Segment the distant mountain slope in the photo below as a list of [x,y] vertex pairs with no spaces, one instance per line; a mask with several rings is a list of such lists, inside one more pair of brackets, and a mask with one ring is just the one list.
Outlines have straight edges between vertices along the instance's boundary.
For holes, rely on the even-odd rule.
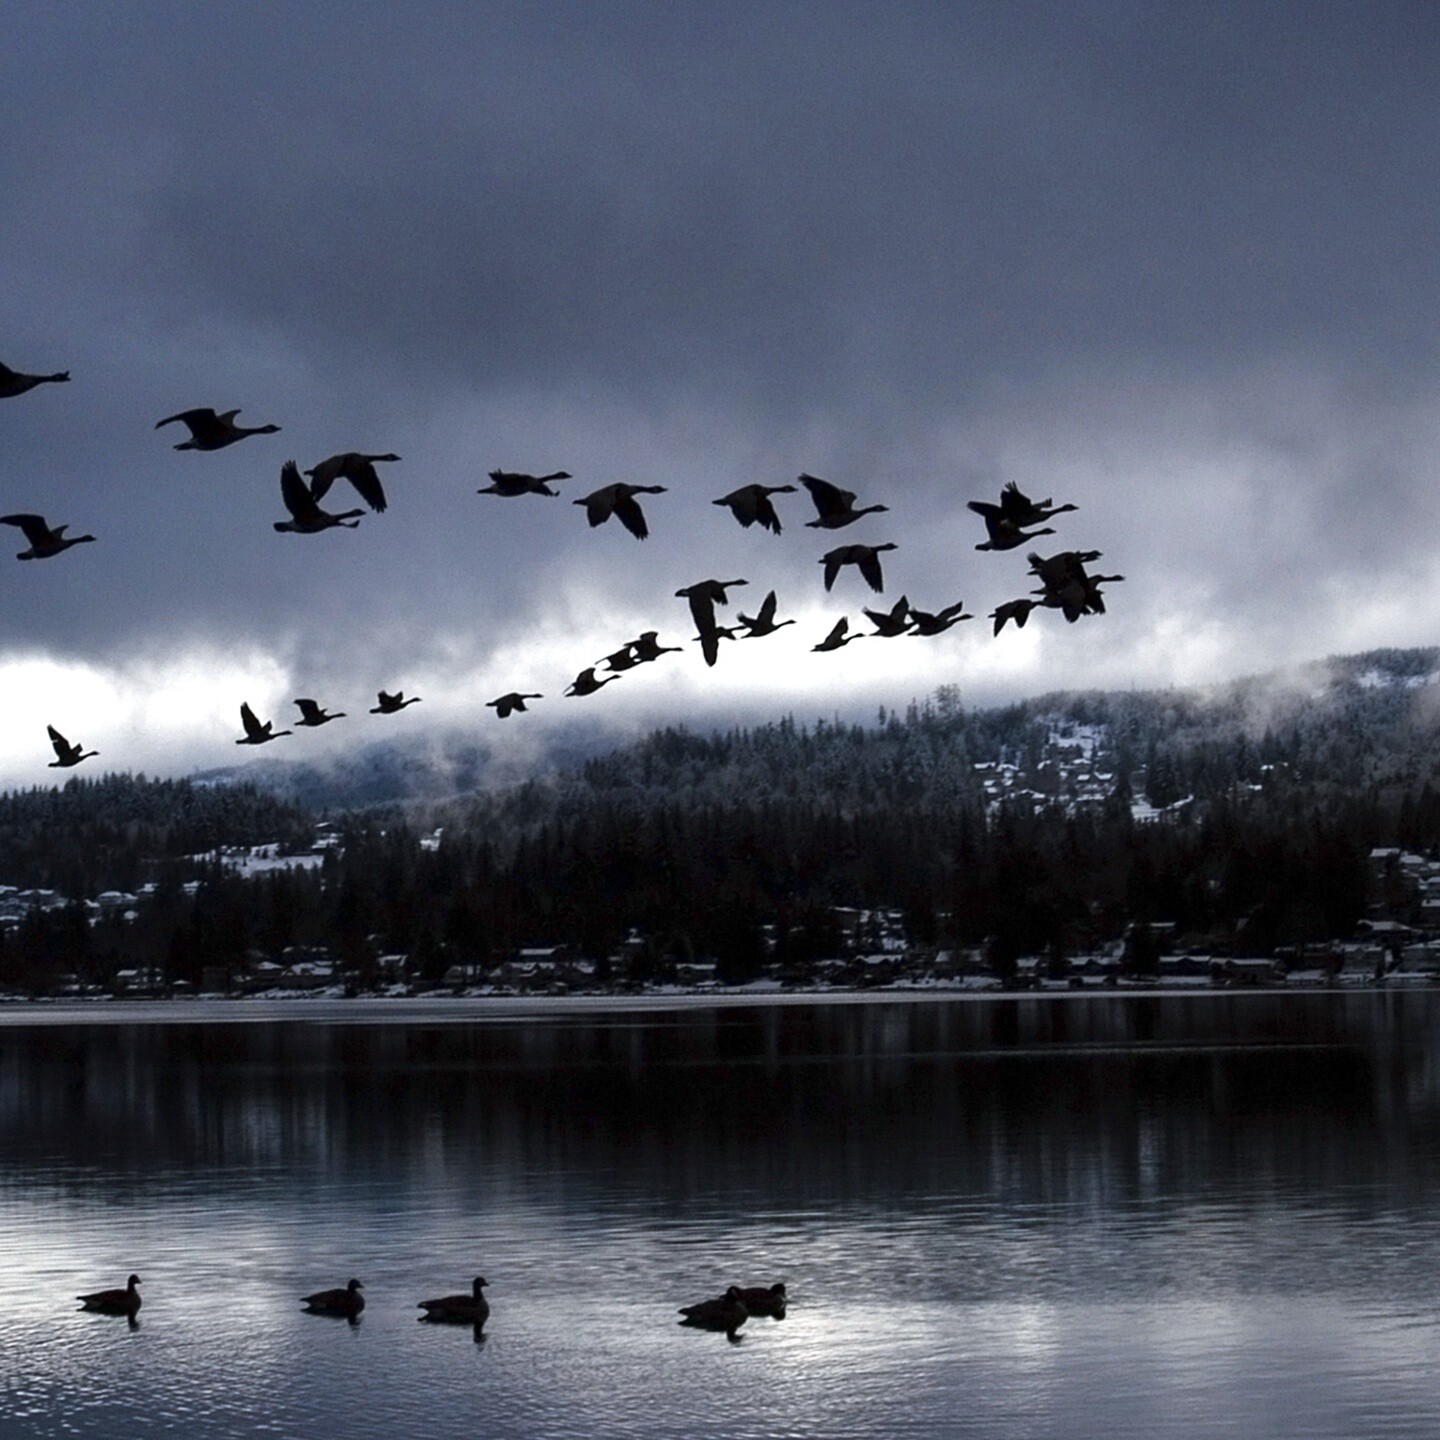
[[[1147,691],[1056,692],[1002,707],[968,711],[957,685],[870,725],[784,720],[708,733],[673,726],[617,748],[605,733],[573,728],[550,740],[526,774],[503,760],[473,733],[374,745],[323,766],[269,759],[192,777],[202,786],[244,782],[312,808],[333,810],[487,794],[487,805],[534,810],[544,792],[554,804],[583,792],[603,792],[631,803],[794,796],[806,790],[857,805],[924,797],[928,803],[982,796],[985,784],[975,765],[1005,764],[1042,785],[1063,752],[1082,750],[1092,772],[1163,805],[1274,776],[1278,766],[1292,781],[1327,787],[1424,785],[1440,763],[1440,648],[1375,650],[1210,686]],[[497,793],[536,778],[544,783],[506,801]]]

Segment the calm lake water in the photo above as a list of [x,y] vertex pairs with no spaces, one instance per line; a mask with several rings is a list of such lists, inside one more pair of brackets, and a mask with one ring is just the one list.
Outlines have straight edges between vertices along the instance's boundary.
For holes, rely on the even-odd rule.
[[[1440,1436],[1440,993],[1090,996],[628,1008],[559,1001],[537,1013],[499,1001],[0,1009],[0,1438],[77,1436],[298,1437],[974,1436],[979,1437],[1426,1437]],[[792,1304],[784,1321],[753,1317],[737,1341],[677,1327],[676,1307],[739,1284],[787,1283]],[[486,1332],[416,1324],[418,1299],[465,1289],[478,1272],[492,1283]],[[358,1275],[370,1302],[358,1326],[302,1314],[297,1297]],[[144,1278],[139,1325],[76,1311],[75,1293],[122,1283],[132,1269]]]

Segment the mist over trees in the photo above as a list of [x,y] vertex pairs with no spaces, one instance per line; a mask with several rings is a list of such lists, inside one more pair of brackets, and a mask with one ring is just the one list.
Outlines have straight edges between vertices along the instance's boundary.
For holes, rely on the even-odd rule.
[[[868,725],[786,720],[707,735],[670,727],[555,777],[472,795],[330,813],[340,841],[318,866],[241,877],[212,854],[218,845],[310,847],[317,814],[252,788],[114,776],[0,797],[0,881],[57,888],[75,904],[33,912],[0,938],[0,985],[39,990],[63,972],[103,977],[124,966],[156,966],[169,981],[197,983],[207,966],[240,970],[256,956],[327,952],[359,987],[374,982],[379,955],[403,952],[426,981],[460,963],[478,978],[521,945],[569,942],[606,970],[623,945],[627,979],[662,978],[687,959],[713,959],[727,981],[750,979],[767,960],[797,979],[840,946],[834,907],[900,911],[916,947],[985,946],[1001,974],[1020,954],[1046,954],[1059,974],[1066,957],[1118,939],[1132,922],[1162,922],[1221,953],[1261,954],[1350,936],[1367,908],[1371,846],[1440,847],[1435,708],[1440,651],[1387,651],[1331,662],[1285,682],[1247,681],[1218,690],[1056,695],[985,711],[967,711],[955,687]],[[133,919],[88,917],[78,901],[103,889],[133,890],[145,880],[155,888],[135,902]]]

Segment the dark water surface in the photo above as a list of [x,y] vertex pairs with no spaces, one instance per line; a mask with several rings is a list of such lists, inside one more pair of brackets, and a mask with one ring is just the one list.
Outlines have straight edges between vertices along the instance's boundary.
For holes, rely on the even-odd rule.
[[[0,1009],[0,1440],[61,1436],[628,1437],[632,1436],[1319,1437],[1440,1437],[1440,993],[1093,996],[625,1008],[562,1001],[528,1012],[500,1001]],[[752,1318],[737,1342],[677,1327],[676,1307],[740,1283],[788,1284],[787,1319]],[[418,1299],[465,1289],[478,1272],[491,1281],[487,1333],[416,1324]],[[139,1326],[75,1311],[72,1295],[122,1282],[132,1269],[144,1278]],[[358,1327],[300,1313],[297,1297],[357,1275],[370,1302]]]

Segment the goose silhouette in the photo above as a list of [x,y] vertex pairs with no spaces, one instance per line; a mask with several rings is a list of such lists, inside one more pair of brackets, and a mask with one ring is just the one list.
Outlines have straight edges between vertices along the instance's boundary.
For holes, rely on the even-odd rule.
[[106,1314],[134,1317],[141,1307],[142,1300],[138,1290],[141,1281],[139,1276],[131,1273],[124,1288],[107,1289],[78,1296],[83,1310]]
[[737,1330],[746,1323],[749,1313],[738,1287],[731,1285],[723,1296],[683,1307],[679,1311],[683,1318],[678,1323],[683,1326],[711,1331],[724,1331],[731,1339],[735,1338]]
[[1043,602],[1039,600],[1023,597],[1000,604],[988,617],[994,621],[993,634],[998,636],[1007,622],[1013,621],[1018,629],[1024,627],[1032,610],[1039,607]]
[[776,592],[772,589],[767,594],[754,617],[741,613],[736,614],[738,622],[745,627],[746,634],[741,638],[762,638],[774,633],[780,628],[797,623],[792,619],[778,621],[774,619],[777,606]]
[[525,702],[532,699],[543,698],[543,694],[537,693],[510,692],[486,703],[487,707],[495,708],[497,717],[503,719],[515,712],[525,712],[527,708]]
[[72,744],[52,725],[47,725],[47,731],[57,759],[49,763],[49,768],[68,768],[76,765],[85,759],[97,756],[99,752],[94,750],[84,751],[80,744]]
[[221,449],[252,435],[278,433],[281,427],[271,424],[254,427],[238,426],[233,418],[240,413],[239,409],[218,413],[212,408],[195,408],[183,411],[155,423],[157,429],[178,421],[189,429],[191,438],[174,446],[175,450],[213,451]]
[[614,514],[631,534],[642,540],[648,536],[648,525],[640,506],[634,497],[640,493],[653,494],[665,493],[666,487],[655,485],[633,485],[621,481],[593,492],[590,496],[571,502],[586,508],[589,525],[593,528],[603,523]]
[[740,1297],[750,1315],[755,1316],[763,1315],[782,1320],[785,1316],[787,1307],[786,1285],[782,1282],[778,1282],[768,1287],[739,1287]]
[[403,691],[398,691],[392,694],[382,690],[377,692],[377,706],[371,708],[369,713],[376,714],[393,714],[412,704],[420,702],[421,697],[414,696],[406,698]]
[[838,529],[853,523],[867,514],[885,512],[889,508],[881,503],[857,509],[855,505],[856,495],[819,478],[802,473],[799,477],[800,483],[806,487],[817,510],[817,519],[807,522],[807,528]]
[[902,596],[888,612],[878,612],[865,608],[861,611],[872,623],[875,627],[872,635],[889,638],[904,634],[909,630],[911,614],[907,597]]
[[359,1292],[364,1288],[358,1279],[352,1278],[345,1287],[325,1290],[303,1297],[301,1303],[309,1313],[343,1316],[351,1318],[358,1316],[365,1306],[365,1299]]
[[287,521],[274,522],[273,529],[283,533],[312,534],[335,528],[356,528],[365,511],[357,509],[336,513],[322,510],[311,490],[301,477],[295,461],[291,460],[282,465],[281,478],[282,499],[291,516]]
[[749,528],[757,523],[774,534],[780,534],[782,529],[780,519],[769,497],[776,493],[793,493],[796,487],[792,485],[765,486],[760,484],[749,484],[713,501],[714,505],[727,506],[742,527]]
[[913,624],[912,635],[931,636],[942,633],[961,621],[973,619],[974,616],[963,612],[963,602],[956,602],[937,612],[910,611]]
[[314,699],[301,697],[293,701],[300,710],[302,716],[295,724],[304,727],[315,728],[338,718],[345,718],[345,712],[327,712]]
[[[978,544],[973,548],[982,551],[1004,551],[1013,549],[1044,534],[1056,534],[1051,526],[1033,530],[1022,530],[1019,524],[1002,513],[982,513],[988,537],[986,542]],[[969,502],[969,508],[975,509],[985,502]],[[997,508],[986,505],[985,509],[992,512]]]
[[1050,498],[1038,502],[1032,500],[1020,490],[1016,482],[1010,481],[1003,487],[998,506],[981,501],[968,501],[968,508],[983,516],[993,514],[1003,518],[1019,528],[1041,524],[1059,514],[1077,511],[1078,507],[1068,503],[1056,507]]
[[635,654],[631,643],[627,642],[622,648],[602,658],[598,664],[604,665],[606,669],[613,673],[619,673],[635,668],[644,662]]
[[596,676],[594,666],[582,670],[564,693],[567,697],[583,697],[593,694],[605,685],[620,678],[618,675],[610,675],[602,679]]
[[872,590],[878,592],[883,590],[883,578],[879,556],[881,552],[897,548],[893,541],[877,545],[853,544],[836,548],[827,553],[820,561],[824,566],[824,583],[826,591],[830,591],[839,572],[845,565],[854,565]]
[[67,382],[71,379],[69,370],[50,374],[28,374],[16,371],[0,362],[0,398],[11,398],[21,395],[41,384]]
[[697,628],[697,634],[707,666],[714,666],[718,657],[719,632],[715,618],[715,605],[728,603],[726,590],[749,582],[742,579],[726,581],[707,579],[677,590],[675,596],[687,599],[690,611]]
[[527,494],[538,494],[558,498],[558,492],[549,488],[548,482],[573,478],[569,472],[560,471],[541,476],[520,472],[510,472],[496,469],[489,472],[490,485],[480,488],[477,493],[484,494],[488,493],[506,497],[516,497]]
[[418,1307],[427,1313],[418,1318],[423,1322],[459,1323],[474,1325],[483,1325],[490,1315],[490,1307],[482,1292],[489,1282],[483,1277],[478,1276],[474,1278],[471,1294],[455,1294],[418,1302]]
[[16,559],[25,560],[51,558],[78,544],[93,542],[95,537],[88,534],[71,537],[64,536],[69,525],[49,526],[41,515],[30,513],[18,513],[0,517],[0,523],[19,527],[29,543],[29,549],[17,553]]
[[649,663],[655,661],[664,653],[680,653],[682,647],[666,647],[658,644],[658,631],[651,630],[642,633],[629,643],[630,652],[639,663]]
[[387,503],[382,484],[374,465],[378,462],[395,462],[401,460],[398,455],[391,453],[372,455],[355,452],[345,452],[330,457],[305,473],[310,481],[310,492],[315,501],[321,500],[338,478],[347,480],[373,512],[380,513],[386,511]]
[[811,647],[814,652],[828,652],[838,650],[847,644],[864,637],[858,634],[848,634],[848,616],[838,620],[824,640]]
[[240,708],[242,726],[246,734],[234,743],[241,745],[259,745],[293,732],[289,730],[273,731],[273,721],[260,722],[247,703],[243,702]]

